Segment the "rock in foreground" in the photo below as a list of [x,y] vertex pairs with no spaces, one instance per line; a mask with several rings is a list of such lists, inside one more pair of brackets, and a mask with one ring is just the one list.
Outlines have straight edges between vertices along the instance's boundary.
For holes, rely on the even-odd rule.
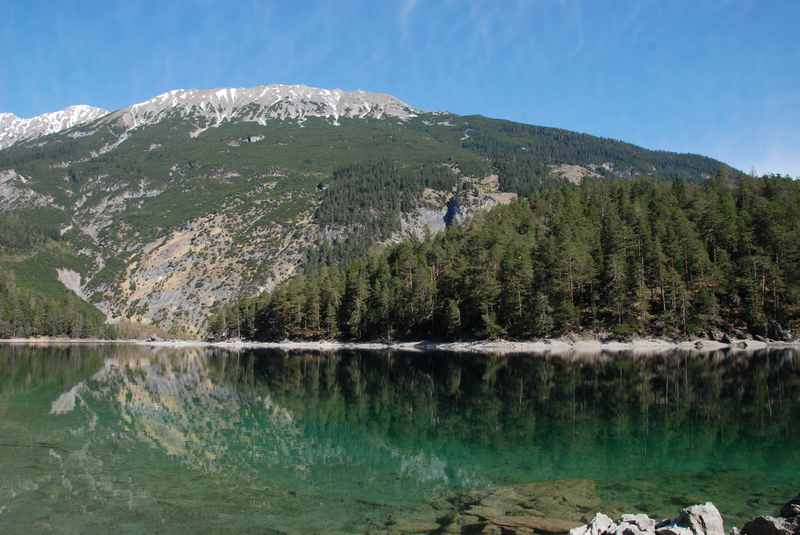
[[[393,520],[386,529],[372,532],[376,535],[423,533],[442,534],[511,535],[554,535],[559,534],[580,535],[726,535],[722,516],[714,504],[709,502],[684,508],[676,518],[657,521],[644,514],[624,514],[616,518],[600,512],[590,517],[587,513],[597,509],[600,503],[593,480],[565,480],[495,488],[491,490],[470,493],[433,507],[427,512]],[[729,535],[800,535],[800,495],[783,506],[778,517],[760,516],[747,523],[741,531],[734,527]]]
[[674,519],[660,523],[656,527],[655,533],[658,535],[725,535],[723,519],[719,511],[710,501],[704,504],[688,507],[682,510],[679,516]]
[[747,523],[742,530],[742,535],[800,535],[800,494],[784,505],[778,517],[768,516],[759,516]]

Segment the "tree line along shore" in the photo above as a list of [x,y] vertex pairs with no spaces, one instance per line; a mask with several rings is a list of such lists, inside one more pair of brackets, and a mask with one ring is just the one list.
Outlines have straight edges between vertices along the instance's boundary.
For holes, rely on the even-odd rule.
[[800,324],[800,183],[779,177],[739,178],[733,185],[722,172],[701,185],[646,178],[631,180],[586,180],[581,184],[545,188],[509,205],[497,207],[463,225],[455,225],[438,234],[375,249],[369,255],[345,261],[316,261],[268,293],[219,306],[208,322],[209,339],[241,338],[255,341],[302,340],[339,340],[354,341],[494,339],[528,340],[587,334],[620,341],[649,336],[685,340],[699,336],[720,341],[749,338],[784,341],[792,339]]

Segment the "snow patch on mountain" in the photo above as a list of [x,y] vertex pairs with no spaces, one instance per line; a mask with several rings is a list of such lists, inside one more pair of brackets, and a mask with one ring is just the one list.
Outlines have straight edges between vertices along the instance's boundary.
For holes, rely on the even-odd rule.
[[33,139],[65,130],[97,119],[107,114],[107,110],[86,105],[75,105],[59,111],[47,113],[31,118],[21,118],[11,113],[0,113],[0,149],[6,148],[18,142]]
[[128,130],[157,123],[166,118],[175,116],[191,119],[198,127],[192,134],[194,138],[207,129],[218,126],[227,121],[255,122],[265,126],[269,120],[292,120],[303,122],[308,118],[315,117],[330,119],[337,123],[340,118],[395,118],[404,121],[416,116],[417,110],[389,94],[322,89],[298,85],[265,85],[249,88],[232,88],[201,90],[173,90],[109,115],[106,121],[120,123]]

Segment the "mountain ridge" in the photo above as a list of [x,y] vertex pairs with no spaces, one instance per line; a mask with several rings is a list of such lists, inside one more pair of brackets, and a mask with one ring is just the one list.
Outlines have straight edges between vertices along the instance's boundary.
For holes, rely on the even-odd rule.
[[379,118],[389,117],[404,120],[415,117],[418,110],[389,94],[358,90],[352,91],[319,88],[302,85],[270,84],[251,87],[228,87],[205,89],[174,89],[114,111],[82,104],[28,118],[21,118],[12,113],[0,113],[0,150],[22,141],[27,141],[85,124],[101,118],[105,124],[120,123],[126,131],[153,124],[176,112],[199,121],[198,129],[189,134],[194,138],[209,127],[218,127],[222,122],[237,120],[265,125],[268,120],[296,120],[302,122],[311,117],[331,119],[336,123],[340,118]]
[[20,141],[24,141],[59,132],[94,120],[108,114],[108,110],[83,104],[79,104],[55,111],[42,114],[29,118],[21,118],[12,113],[0,113],[0,150],[11,146]]

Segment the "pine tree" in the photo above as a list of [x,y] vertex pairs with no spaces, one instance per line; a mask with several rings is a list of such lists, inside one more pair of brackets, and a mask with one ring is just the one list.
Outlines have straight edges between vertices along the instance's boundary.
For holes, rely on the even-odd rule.
[[451,337],[455,336],[460,332],[461,326],[461,314],[458,302],[454,299],[449,299],[447,303],[446,330],[446,334]]
[[533,321],[533,331],[536,336],[541,337],[548,337],[552,335],[554,326],[553,317],[553,310],[545,293],[543,292],[538,292],[535,299]]
[[346,287],[342,304],[343,308],[343,312],[341,316],[344,322],[344,331],[351,339],[361,339],[363,326],[366,315],[366,304],[368,296],[368,284],[360,265],[355,263],[348,271],[346,278]]

